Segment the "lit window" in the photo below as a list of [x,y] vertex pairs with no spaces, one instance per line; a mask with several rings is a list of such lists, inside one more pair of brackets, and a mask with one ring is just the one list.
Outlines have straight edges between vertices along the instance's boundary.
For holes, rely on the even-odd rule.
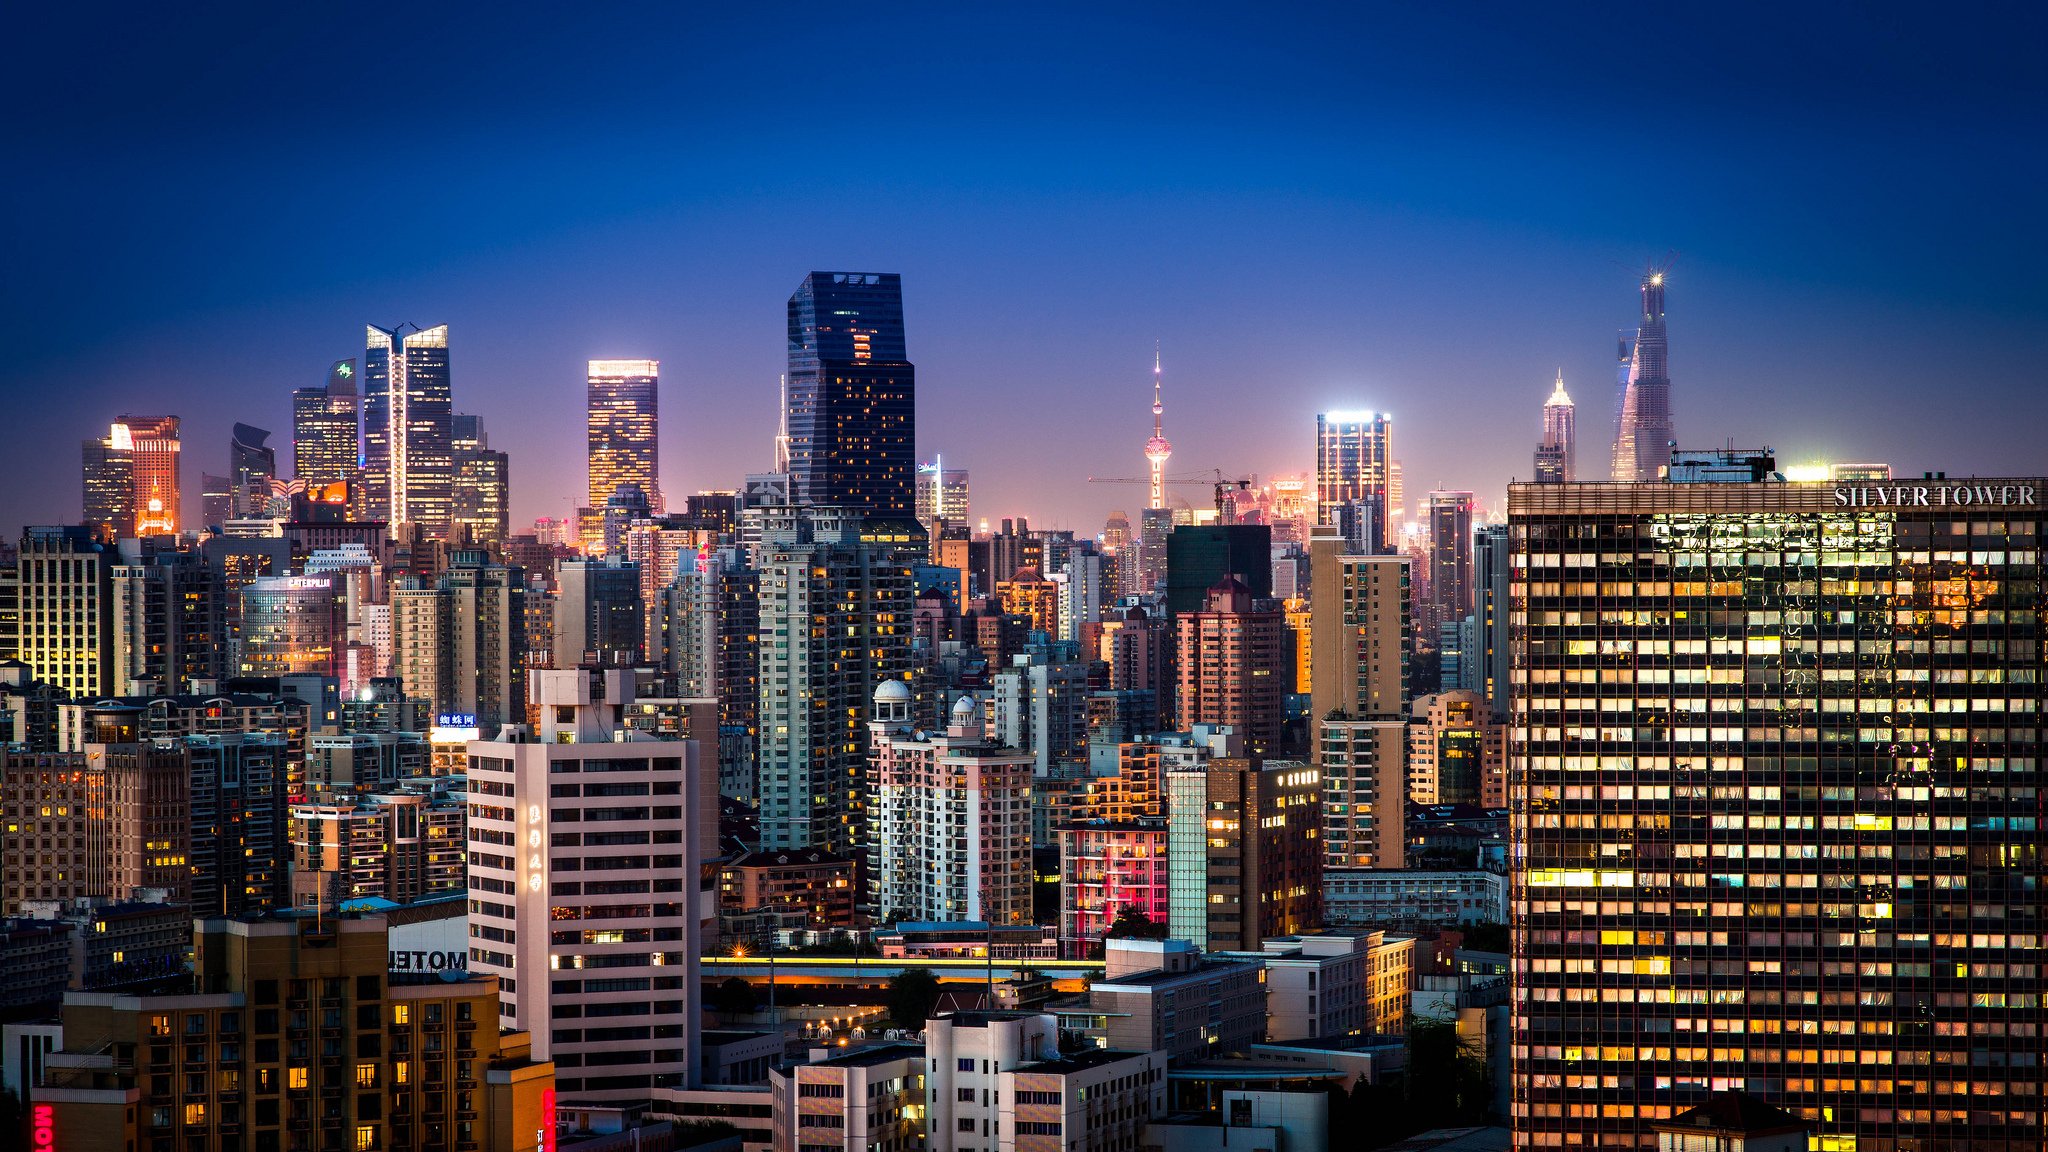
[[305,1090],[308,1086],[309,1080],[308,1069],[303,1067],[288,1068],[288,1088],[295,1090]]

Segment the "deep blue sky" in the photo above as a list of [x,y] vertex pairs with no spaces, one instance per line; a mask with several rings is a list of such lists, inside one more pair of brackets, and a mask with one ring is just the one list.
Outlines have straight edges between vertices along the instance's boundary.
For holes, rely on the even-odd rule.
[[10,419],[0,455],[0,525],[78,517],[78,442],[123,409],[185,416],[187,501],[241,419],[289,435],[287,393],[360,349],[363,323],[450,323],[456,398],[513,457],[515,518],[562,513],[582,491],[582,361],[600,355],[663,360],[663,476],[672,498],[768,466],[787,295],[810,268],[901,271],[920,394],[920,451],[972,469],[974,510],[1096,531],[1107,508],[1142,504],[1142,492],[1088,486],[1083,477],[1140,472],[1152,342],[1164,345],[1174,469],[1272,473],[1308,467],[1317,408],[1374,407],[1393,412],[1410,488],[1474,487],[1490,505],[1510,476],[1526,476],[1542,403],[1558,366],[1581,405],[1582,467],[1604,474],[1615,330],[1633,319],[1635,278],[1646,259],[1679,252],[1668,297],[1677,426],[1687,445],[1771,442],[1785,459],[1877,457],[1908,471],[2035,473],[2048,468],[2047,73],[2039,9],[1525,5],[1295,6],[552,5],[527,11],[445,5],[23,6],[11,14],[5,75],[0,393]]

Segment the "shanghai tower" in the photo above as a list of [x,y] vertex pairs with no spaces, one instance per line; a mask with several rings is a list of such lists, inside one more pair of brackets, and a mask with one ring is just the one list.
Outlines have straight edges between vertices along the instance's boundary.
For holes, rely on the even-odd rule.
[[1611,478],[1619,482],[1650,482],[1658,479],[1659,468],[1668,461],[1673,436],[1664,305],[1664,272],[1652,268],[1641,281],[1642,311],[1631,358],[1614,447]]

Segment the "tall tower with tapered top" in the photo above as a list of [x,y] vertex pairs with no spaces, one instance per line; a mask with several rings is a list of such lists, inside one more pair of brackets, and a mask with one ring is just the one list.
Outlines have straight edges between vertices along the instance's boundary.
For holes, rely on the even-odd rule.
[[1150,470],[1150,509],[1162,509],[1166,507],[1164,469],[1172,453],[1172,446],[1163,434],[1163,401],[1161,364],[1157,347],[1155,347],[1154,383],[1155,395],[1152,409],[1155,419],[1154,433],[1145,446],[1145,454]]
[[1664,305],[1664,270],[1651,268],[1641,280],[1642,312],[1632,353],[1613,453],[1612,479],[1623,482],[1656,481],[1659,467],[1667,460],[1673,438]]

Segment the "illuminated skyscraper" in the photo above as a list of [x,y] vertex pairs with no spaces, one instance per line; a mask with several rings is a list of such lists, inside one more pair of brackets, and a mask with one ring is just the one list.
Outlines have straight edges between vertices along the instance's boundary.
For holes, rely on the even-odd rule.
[[1144,454],[1148,462],[1150,486],[1148,507],[1154,509],[1166,508],[1164,469],[1172,453],[1172,446],[1163,434],[1163,398],[1161,365],[1157,349],[1155,349],[1154,385],[1155,393],[1152,409],[1155,419],[1154,433],[1147,442]]
[[96,539],[91,527],[30,526],[24,530],[19,549],[19,630],[17,658],[29,666],[34,679],[56,686],[73,697],[94,697],[119,691],[114,668],[112,575],[120,559],[113,545]]
[[1259,758],[1279,753],[1284,718],[1281,703],[1291,672],[1285,651],[1284,615],[1267,601],[1256,601],[1244,582],[1234,575],[1225,577],[1208,590],[1206,603],[1197,610],[1174,616],[1179,664],[1176,723],[1184,729],[1197,724],[1228,725],[1239,735],[1247,752]]
[[1613,454],[1612,477],[1615,481],[1649,482],[1658,479],[1658,468],[1667,461],[1674,434],[1670,400],[1664,299],[1665,273],[1653,269],[1641,280],[1642,311],[1630,361]]
[[1535,454],[1535,480],[1540,483],[1572,482],[1575,478],[1575,408],[1565,388],[1560,368],[1553,392],[1543,407],[1543,436]]
[[864,513],[908,517],[914,515],[915,372],[907,357],[900,276],[896,274],[812,272],[788,301],[788,452],[793,498],[797,503],[851,508]]
[[[655,511],[661,511],[657,453],[659,360],[618,359],[589,361],[587,379],[587,433],[588,507],[601,510],[621,485],[637,485]],[[578,526],[588,537],[591,525]],[[594,527],[602,534],[601,519]],[[586,551],[594,540],[585,539]]]
[[453,525],[464,530],[468,546],[501,547],[509,532],[509,455],[502,451],[491,451],[481,417],[456,413],[451,420],[451,448],[456,474],[453,496]]
[[1333,868],[1402,866],[1405,846],[1406,727],[1409,693],[1410,560],[1402,556],[1348,554],[1347,542],[1334,525],[1318,525],[1311,533],[1311,717],[1323,787],[1326,863]]
[[2048,899],[2041,849],[2042,537],[2044,478],[1788,483],[1770,478],[1767,456],[1759,469],[1740,457],[1696,483],[1509,487],[1515,614],[1509,774],[1514,955],[1512,1114],[1516,1147],[1655,1147],[1654,1126],[1729,1086],[1760,1093],[1813,1124],[1814,1148],[1975,1151],[2039,1146],[2048,1030],[2041,979]]
[[1473,612],[1475,602],[1472,575],[1474,495],[1469,492],[1435,491],[1428,494],[1427,510],[1430,568],[1428,586],[1418,621],[1421,636],[1432,641],[1446,622],[1454,624]]
[[444,538],[452,521],[454,467],[451,446],[452,400],[447,326],[422,330],[407,324],[388,330],[368,325],[364,377],[364,507],[370,520],[416,524],[428,538]]
[[969,518],[969,474],[966,469],[946,468],[941,455],[931,463],[918,465],[916,481],[916,515],[918,520],[929,527],[935,518],[958,524],[965,524]]
[[[124,415],[112,425],[105,450],[96,462],[88,451],[88,489],[94,489],[93,464],[99,464],[98,480],[105,486],[118,474],[120,453],[127,453],[130,482],[128,522],[135,536],[176,535],[181,526],[180,469],[181,450],[179,416],[137,417]],[[103,489],[89,498],[104,499],[107,494]],[[99,521],[90,507],[88,517]]]
[[[1353,550],[1360,553],[1386,551],[1392,498],[1391,419],[1385,413],[1333,411],[1317,415],[1317,524],[1345,524]],[[1353,516],[1357,523],[1346,523]]]
[[360,463],[360,400],[357,392],[355,360],[346,359],[333,362],[326,387],[295,389],[292,393],[294,474],[308,489],[350,481]]
[[133,452],[125,427],[117,425],[106,438],[83,440],[83,521],[109,539],[121,539],[135,536]]

